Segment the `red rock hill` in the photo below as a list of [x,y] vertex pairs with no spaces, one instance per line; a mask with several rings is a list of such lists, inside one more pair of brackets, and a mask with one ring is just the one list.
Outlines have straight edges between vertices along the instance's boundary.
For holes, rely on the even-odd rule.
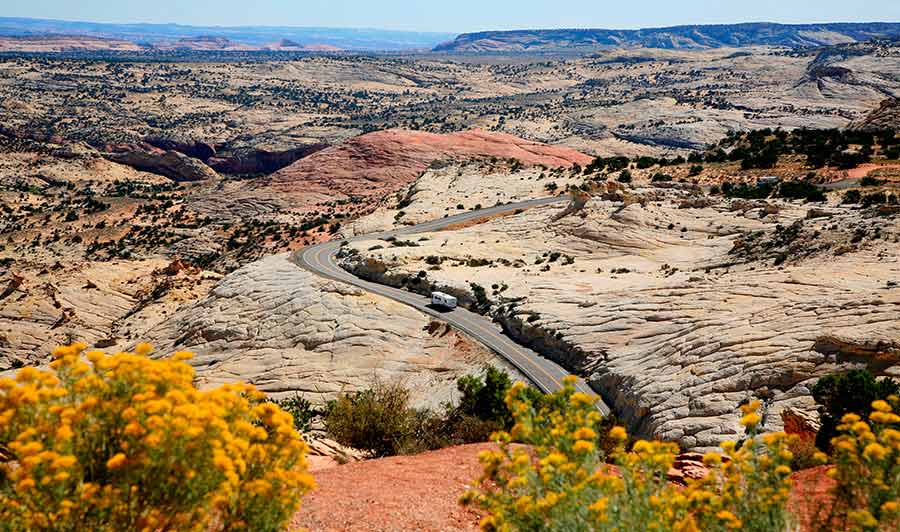
[[528,141],[511,135],[474,130],[465,132],[446,134],[399,130],[386,130],[359,136],[306,157],[268,177],[254,182],[250,187],[269,189],[291,196],[299,196],[320,193],[332,195],[367,196],[393,191],[415,180],[434,161],[446,159],[467,159],[483,157],[514,158],[527,165],[544,165],[550,167],[585,165],[592,161],[591,157],[571,149]]

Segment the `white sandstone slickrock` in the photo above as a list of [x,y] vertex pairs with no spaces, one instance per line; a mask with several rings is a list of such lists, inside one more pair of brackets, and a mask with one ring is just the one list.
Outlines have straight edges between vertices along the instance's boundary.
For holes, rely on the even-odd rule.
[[149,333],[149,341],[155,345],[160,357],[180,349],[194,352],[199,385],[208,386],[239,380],[251,383],[277,398],[299,392],[312,401],[321,404],[340,393],[370,388],[376,379],[402,382],[412,390],[414,405],[420,407],[437,407],[455,396],[455,378],[479,372],[488,364],[502,364],[496,356],[448,328],[431,323],[428,317],[414,309],[345,284],[319,278],[291,263],[289,255],[282,254],[255,262],[226,276],[205,298],[181,308],[176,314]]
[[[744,433],[738,422],[740,401],[756,398],[764,400],[764,430],[781,430],[785,420],[816,413],[809,390],[819,376],[844,368],[866,366],[877,374],[900,376],[900,290],[890,283],[900,281],[900,221],[895,217],[874,218],[869,212],[830,204],[831,217],[807,219],[811,205],[781,201],[733,210],[725,200],[685,204],[685,190],[633,189],[640,201],[621,203],[594,198],[577,213],[557,219],[561,206],[549,206],[455,230],[415,236],[415,247],[395,247],[386,242],[354,241],[342,262],[344,267],[373,280],[423,291],[438,289],[457,295],[464,304],[476,300],[471,282],[482,286],[493,303],[492,312],[517,338],[582,373],[637,435],[677,441],[686,449],[708,449]],[[859,227],[868,236],[852,244]],[[411,282],[423,270],[427,278]]]

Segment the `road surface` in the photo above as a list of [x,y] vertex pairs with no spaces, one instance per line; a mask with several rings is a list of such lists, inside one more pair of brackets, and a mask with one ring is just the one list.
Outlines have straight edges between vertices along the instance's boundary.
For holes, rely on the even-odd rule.
[[[562,388],[562,379],[570,373],[554,362],[511,340],[490,319],[462,308],[458,308],[451,311],[441,311],[430,306],[430,298],[400,289],[363,280],[341,268],[337,263],[336,256],[341,246],[340,242],[329,242],[299,250],[291,256],[295,264],[320,276],[352,285],[410,306],[426,314],[448,323],[480,342],[501,356],[532,381],[534,385],[544,393],[551,393]],[[533,200],[481,209],[387,232],[358,236],[349,240],[370,240],[437,231],[448,226],[485,217],[538,206],[569,202],[571,198],[567,195]],[[596,395],[583,379],[579,378],[575,387],[580,391]],[[611,409],[599,399],[597,405],[604,415],[608,415]]]

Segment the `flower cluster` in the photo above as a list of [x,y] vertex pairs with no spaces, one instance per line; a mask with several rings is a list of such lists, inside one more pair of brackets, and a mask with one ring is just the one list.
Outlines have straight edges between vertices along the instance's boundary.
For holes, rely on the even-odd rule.
[[821,520],[834,529],[868,531],[900,529],[900,416],[895,413],[900,405],[900,398],[891,395],[887,401],[877,400],[872,403],[872,411],[867,421],[855,414],[844,415],[838,428],[839,435],[832,440],[834,466],[827,474],[837,481],[834,490],[834,503]]
[[[530,403],[521,383],[510,389],[507,401],[516,423],[509,433],[494,434],[500,450],[483,452],[480,458],[485,469],[478,488],[463,495],[462,503],[476,503],[489,513],[481,523],[483,530],[783,530],[789,521],[786,506],[790,485],[790,438],[784,434],[765,435],[761,442],[751,437],[742,446],[726,441],[723,454],[711,453],[704,458],[711,474],[682,488],[669,482],[667,475],[679,451],[675,444],[652,441],[638,441],[627,451],[628,435],[623,427],[614,427],[607,435],[618,443],[611,456],[605,457],[596,448],[600,415],[593,406],[597,399],[573,390],[574,378],[568,378],[562,391]],[[759,420],[758,403],[745,404],[742,422],[753,436]]]
[[300,496],[314,486],[306,470],[306,444],[294,430],[292,418],[248,384],[234,384],[203,392],[193,386],[193,369],[183,361],[191,356],[182,352],[165,361],[147,358],[153,348],[143,343],[132,353],[106,354],[77,345],[56,348],[49,372],[29,367],[20,370],[15,379],[0,379],[0,446],[7,448],[13,459],[0,467],[0,530],[280,530],[298,507]]

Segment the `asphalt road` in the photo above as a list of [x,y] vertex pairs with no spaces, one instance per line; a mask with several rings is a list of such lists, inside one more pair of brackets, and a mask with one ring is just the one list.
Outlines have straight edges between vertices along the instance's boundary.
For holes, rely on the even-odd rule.
[[[544,393],[551,393],[561,388],[563,378],[570,373],[554,362],[525,347],[514,342],[503,333],[500,327],[488,318],[462,308],[446,311],[432,308],[430,298],[403,290],[363,280],[338,266],[336,256],[340,249],[340,242],[329,242],[299,250],[291,256],[295,264],[320,276],[352,285],[410,306],[426,314],[450,324],[497,353],[530,379],[533,384]],[[387,232],[363,235],[350,239],[354,241],[378,239],[436,231],[453,224],[527,208],[571,201],[567,195],[533,200],[481,209]],[[579,378],[576,387],[580,391],[596,395],[583,379]],[[600,399],[597,404],[603,414],[608,415],[611,409]]]

